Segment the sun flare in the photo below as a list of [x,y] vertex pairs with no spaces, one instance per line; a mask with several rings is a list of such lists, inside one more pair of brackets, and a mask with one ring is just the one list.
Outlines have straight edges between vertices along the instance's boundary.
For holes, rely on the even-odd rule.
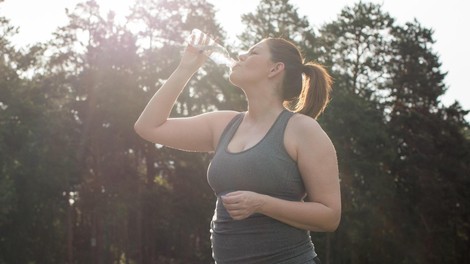
[[112,0],[96,0],[96,1],[100,7],[101,12],[103,12],[106,14],[111,11],[115,13],[117,19],[124,19],[124,18],[129,12],[130,8],[134,5],[135,1],[136,0],[118,0],[120,1]]

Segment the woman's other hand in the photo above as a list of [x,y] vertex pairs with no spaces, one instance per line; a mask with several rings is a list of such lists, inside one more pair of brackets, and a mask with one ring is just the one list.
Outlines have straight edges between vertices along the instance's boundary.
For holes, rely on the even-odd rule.
[[247,191],[235,191],[222,196],[221,197],[224,206],[232,218],[236,220],[241,220],[246,218],[253,214],[258,212],[263,204],[263,199],[264,195],[253,192]]

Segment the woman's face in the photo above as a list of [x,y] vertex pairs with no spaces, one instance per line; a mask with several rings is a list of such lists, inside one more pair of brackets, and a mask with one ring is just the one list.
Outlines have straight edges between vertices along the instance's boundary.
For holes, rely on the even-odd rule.
[[265,40],[257,44],[250,48],[248,52],[239,55],[239,60],[232,69],[230,76],[231,83],[239,87],[257,83],[267,78],[273,63],[271,60],[271,56],[269,48]]

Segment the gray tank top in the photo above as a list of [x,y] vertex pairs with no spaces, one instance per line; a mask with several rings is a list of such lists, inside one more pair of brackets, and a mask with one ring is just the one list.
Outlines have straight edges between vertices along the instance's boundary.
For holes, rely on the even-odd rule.
[[255,263],[284,264],[313,263],[316,254],[308,231],[296,228],[261,214],[255,214],[243,220],[233,220],[225,209],[219,197],[229,192],[240,190],[251,191],[291,201],[301,201],[305,195],[305,190],[301,176],[296,163],[289,155],[284,146],[284,132],[289,120],[294,113],[284,110],[278,117],[263,139],[254,146],[246,150],[235,153],[228,152],[227,147],[242,121],[245,113],[240,113],[228,124],[220,138],[216,151],[208,169],[208,181],[217,197],[216,207],[211,224],[211,239],[213,256],[217,264],[241,263],[246,264]]

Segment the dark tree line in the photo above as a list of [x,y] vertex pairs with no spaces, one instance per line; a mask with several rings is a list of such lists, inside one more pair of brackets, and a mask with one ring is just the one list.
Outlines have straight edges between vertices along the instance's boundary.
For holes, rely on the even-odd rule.
[[[146,103],[177,65],[184,42],[192,28],[200,28],[222,40],[226,37],[223,29],[214,18],[215,8],[204,0],[137,0],[124,21],[116,21],[113,13],[103,16],[97,3],[92,0],[78,5],[67,13],[69,20],[67,25],[57,29],[50,41],[18,49],[10,41],[18,31],[6,18],[0,18],[0,189],[0,264],[35,263],[212,263],[209,230],[215,198],[206,181],[205,174],[212,155],[177,151],[143,141],[133,132],[133,125]],[[333,100],[319,121],[332,139],[338,152],[342,190],[343,212],[339,229],[333,233],[312,233],[312,238],[323,263],[465,263],[470,261],[469,247],[470,225],[470,136],[469,123],[463,118],[469,113],[456,102],[448,107],[439,101],[447,88],[439,57],[433,49],[433,31],[414,20],[401,25],[378,5],[360,2],[344,8],[334,20],[314,29],[288,0],[261,0],[256,10],[241,17],[246,29],[239,35],[241,47],[228,47],[235,53],[268,36],[280,36],[290,39],[301,47],[307,59],[323,63],[334,76]],[[175,105],[172,116],[186,116],[219,109],[243,110],[246,104],[242,93],[227,81],[227,72],[209,62],[191,81]]]

